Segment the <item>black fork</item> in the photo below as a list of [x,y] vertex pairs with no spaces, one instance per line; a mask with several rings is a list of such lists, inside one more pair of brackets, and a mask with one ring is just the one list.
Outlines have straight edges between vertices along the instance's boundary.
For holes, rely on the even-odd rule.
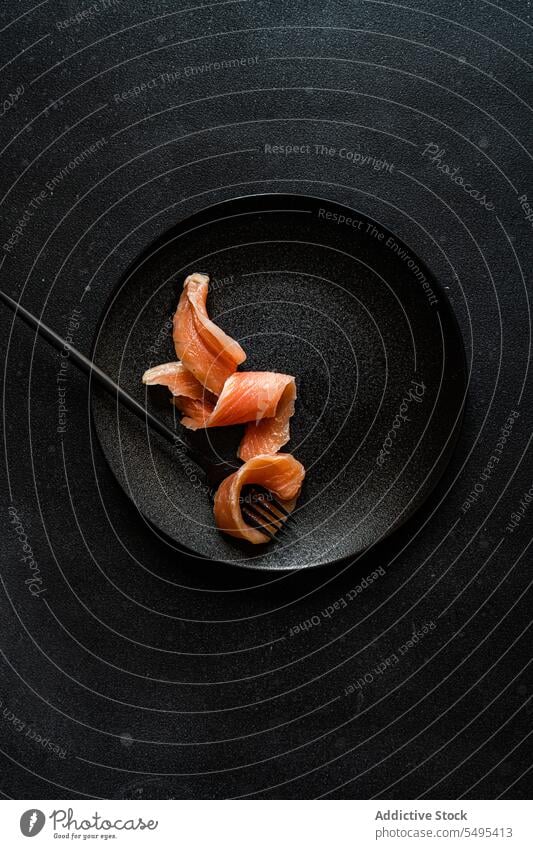
[[[0,298],[16,315],[20,317],[44,339],[57,349],[68,351],[70,360],[82,371],[87,374],[108,391],[116,396],[120,402],[158,433],[173,447],[180,463],[191,461],[195,463],[205,475],[207,495],[213,502],[216,490],[224,478],[236,471],[238,465],[233,466],[201,451],[179,436],[114,381],[93,362],[20,304],[0,289]],[[242,489],[241,510],[244,518],[248,524],[264,533],[270,540],[274,540],[278,532],[287,530],[286,524],[290,514],[269,490],[257,485],[252,485]]]
[[[241,511],[247,523],[273,540],[276,533],[284,533],[288,531],[287,520],[291,514],[273,495],[268,489],[256,484],[244,486],[241,492],[240,503]],[[186,469],[191,461],[204,472],[207,497],[213,504],[216,491],[223,480],[238,469],[242,462],[228,463],[207,450],[202,450],[187,440],[179,437],[158,419],[154,419],[164,428],[158,430],[173,446],[179,462]]]

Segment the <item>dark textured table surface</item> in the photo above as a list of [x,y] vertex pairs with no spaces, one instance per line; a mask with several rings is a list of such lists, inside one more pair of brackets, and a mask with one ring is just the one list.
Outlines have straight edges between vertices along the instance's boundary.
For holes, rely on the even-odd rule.
[[260,191],[289,191],[338,200],[382,222],[412,246],[445,286],[464,335],[471,377],[464,424],[454,459],[427,505],[400,533],[353,563],[303,574],[256,576],[179,559],[147,530],[111,474],[91,433],[86,381],[54,354],[2,311],[4,477],[2,484],[1,572],[0,791],[12,798],[310,798],[527,797],[531,716],[529,663],[531,483],[530,287],[533,210],[531,111],[532,25],[528,5],[514,0],[462,2],[351,0],[324,3],[235,0],[210,3],[127,0],[4,2],[1,11],[1,285],[88,352],[104,305],[123,271],[138,253],[177,221],[214,201]]

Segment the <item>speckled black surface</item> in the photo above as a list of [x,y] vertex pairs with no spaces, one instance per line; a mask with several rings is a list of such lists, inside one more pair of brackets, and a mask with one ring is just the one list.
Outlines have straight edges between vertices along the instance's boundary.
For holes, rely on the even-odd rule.
[[297,376],[298,400],[288,449],[304,464],[308,475],[291,524],[293,532],[286,543],[250,548],[219,534],[204,490],[191,482],[191,473],[172,459],[172,449],[161,440],[154,440],[136,418],[117,410],[116,399],[103,392],[96,405],[95,420],[102,448],[124,489],[147,520],[175,542],[174,551],[190,550],[202,558],[259,569],[288,570],[328,564],[357,554],[381,540],[410,517],[435,486],[454,447],[466,397],[467,373],[461,334],[442,290],[418,257],[376,222],[340,205],[304,197],[264,195],[214,205],[167,234],[129,269],[105,311],[97,334],[93,356],[100,367],[180,434],[232,462],[242,431],[214,430],[198,439],[179,428],[167,391],[147,390],[139,380],[146,367],[175,359],[170,318],[174,311],[185,276],[201,268],[211,275],[210,315],[247,350],[246,370],[275,370]]
[[[464,422],[453,457],[434,493],[401,530],[352,564],[274,576],[192,561],[156,539],[116,481],[91,430],[91,403],[84,378],[68,368],[66,384],[58,384],[61,358],[1,312],[5,396],[3,430],[7,474],[2,487],[0,791],[14,798],[123,797],[395,798],[528,797],[530,682],[527,677],[530,567],[530,487],[531,381],[529,372],[531,229],[523,196],[531,193],[530,12],[522,2],[384,2],[231,2],[206,5],[129,0],[65,25],[83,4],[44,1],[37,7],[8,0],[1,5],[0,38],[3,50],[1,135],[2,285],[63,334],[71,328],[75,345],[89,352],[106,303],[125,270],[152,242],[189,215],[237,195],[274,191],[318,196],[362,211],[408,243],[442,284],[460,325],[471,376]],[[16,514],[39,571],[36,584],[11,520]],[[47,751],[27,734],[28,727],[58,745],[59,753]],[[309,145],[309,152],[271,153],[265,145]],[[65,389],[66,417],[60,425],[58,385]],[[441,152],[432,163],[424,149],[431,143]],[[22,233],[8,251],[5,247],[18,225]],[[478,199],[453,180],[460,174]],[[402,651],[415,631],[423,635]]]

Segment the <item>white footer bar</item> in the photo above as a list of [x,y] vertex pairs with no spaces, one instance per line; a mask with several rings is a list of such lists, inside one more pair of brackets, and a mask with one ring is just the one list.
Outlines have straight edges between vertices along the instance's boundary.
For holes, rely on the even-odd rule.
[[532,849],[533,831],[527,801],[374,801],[212,800],[72,801],[26,800],[0,802],[1,843],[7,847],[22,846],[42,847],[68,845],[134,847],[177,847],[205,849],[328,849],[332,846],[365,849],[370,846],[435,848],[456,847],[507,847],[511,849]]

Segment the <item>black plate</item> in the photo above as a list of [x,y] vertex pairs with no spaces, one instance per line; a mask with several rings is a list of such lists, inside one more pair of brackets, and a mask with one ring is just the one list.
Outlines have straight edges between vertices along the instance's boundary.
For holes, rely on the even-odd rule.
[[[468,383],[463,345],[457,323],[438,283],[414,252],[374,220],[338,204],[309,197],[268,194],[235,199],[211,207],[180,223],[140,258],[123,278],[103,317],[93,352],[97,363],[130,392],[171,424],[175,421],[167,390],[143,388],[140,375],[151,365],[174,359],[170,322],[185,275],[197,270],[210,274],[212,283],[208,304],[211,317],[247,350],[246,369],[281,371],[296,375],[299,394],[290,443],[286,448],[306,466],[307,476],[294,521],[296,542],[255,547],[223,537],[214,526],[212,509],[203,493],[172,458],[170,449],[101,391],[93,395],[93,417],[101,446],[119,482],[149,523],[175,545],[209,559],[260,569],[293,569],[329,563],[357,554],[397,528],[422,504],[442,474],[455,443]],[[233,458],[240,432],[212,430],[208,435],[221,453]]]

